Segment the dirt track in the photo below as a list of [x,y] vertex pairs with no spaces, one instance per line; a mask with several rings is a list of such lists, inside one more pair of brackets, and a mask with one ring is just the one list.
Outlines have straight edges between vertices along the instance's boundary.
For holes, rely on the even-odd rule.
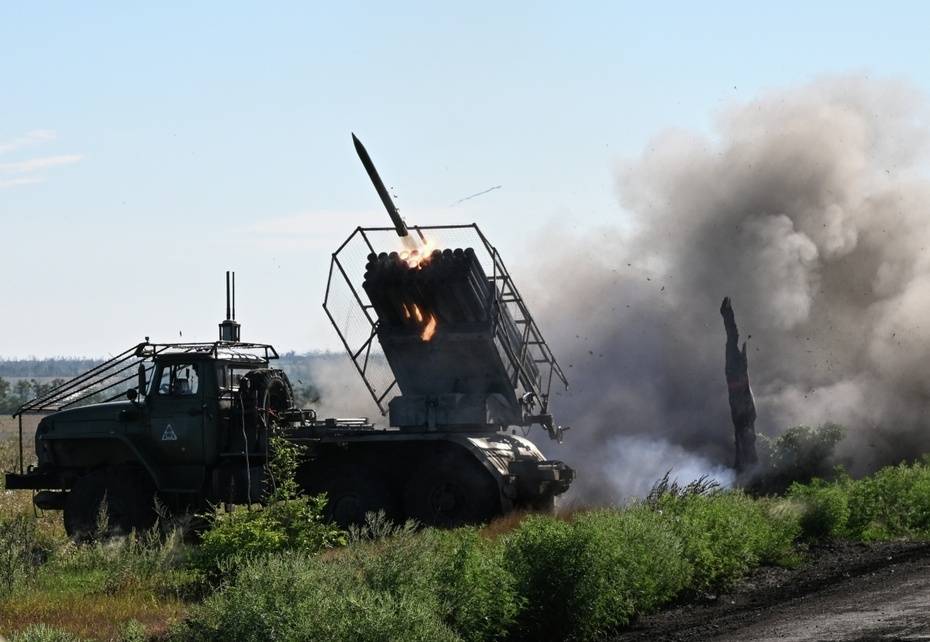
[[722,642],[749,641],[813,641],[930,640],[930,544],[893,543],[874,545],[834,543],[812,550],[812,562],[796,570],[761,569],[730,593],[706,598],[702,604],[689,604],[643,619],[617,640],[678,640],[682,641],[715,640]]

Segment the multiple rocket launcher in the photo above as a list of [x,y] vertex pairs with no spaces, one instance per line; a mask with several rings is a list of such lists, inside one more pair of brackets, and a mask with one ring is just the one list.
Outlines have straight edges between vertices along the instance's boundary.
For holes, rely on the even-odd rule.
[[353,135],[354,146],[388,213],[405,250],[368,254],[362,286],[378,319],[377,336],[403,395],[391,401],[392,425],[409,425],[422,420],[421,406],[447,408],[441,423],[450,424],[515,424],[523,420],[520,402],[515,395],[521,374],[540,384],[540,372],[526,345],[529,340],[514,320],[493,276],[489,278],[473,248],[434,249],[417,227],[418,239],[409,232],[362,143]]

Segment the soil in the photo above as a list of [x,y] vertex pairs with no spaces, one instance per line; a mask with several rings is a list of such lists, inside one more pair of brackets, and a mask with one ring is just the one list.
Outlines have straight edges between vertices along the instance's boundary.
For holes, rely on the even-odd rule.
[[874,543],[830,542],[811,547],[807,561],[797,569],[761,568],[725,594],[706,596],[641,619],[615,640],[622,642],[635,640],[704,641],[832,641],[863,642],[875,640],[930,640],[930,544],[907,542]]

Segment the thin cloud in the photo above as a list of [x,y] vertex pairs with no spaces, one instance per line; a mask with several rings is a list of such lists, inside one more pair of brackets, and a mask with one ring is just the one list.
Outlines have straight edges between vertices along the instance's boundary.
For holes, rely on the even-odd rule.
[[5,189],[22,185],[40,183],[45,181],[44,177],[24,176],[8,179],[0,179],[0,189]]
[[72,154],[68,155],[62,155],[41,157],[14,162],[0,163],[0,173],[11,174],[26,174],[50,168],[77,163],[83,158],[81,155]]
[[4,154],[34,145],[51,141],[56,139],[57,135],[54,130],[44,129],[30,131],[17,138],[4,142],[0,142],[0,154]]

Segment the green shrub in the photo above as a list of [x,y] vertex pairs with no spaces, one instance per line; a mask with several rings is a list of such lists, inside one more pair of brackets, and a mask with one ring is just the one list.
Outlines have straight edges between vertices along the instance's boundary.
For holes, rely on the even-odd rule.
[[683,554],[694,570],[689,588],[696,591],[704,591],[727,586],[760,563],[784,563],[790,561],[794,542],[800,530],[797,516],[776,507],[772,502],[753,499],[739,491],[728,491],[707,495],[669,496],[660,501],[659,506],[683,544]]
[[494,640],[504,638],[514,623],[522,603],[517,594],[515,579],[505,566],[502,544],[497,541],[491,542],[480,537],[476,529],[464,528],[453,531],[432,531],[426,536],[435,539],[436,550],[432,572],[432,579],[439,602],[441,618],[463,639],[469,641]]
[[[430,606],[441,620],[465,640],[492,640],[504,637],[515,619],[519,606],[514,579],[504,566],[503,551],[501,544],[482,539],[475,528],[463,528],[450,531],[428,530],[419,533],[407,528],[395,528],[392,536],[359,542],[342,553],[343,560],[352,567],[368,588],[397,597],[414,596],[422,604]],[[368,527],[369,533],[381,532],[382,528]]]
[[0,598],[10,595],[19,584],[31,575],[33,570],[49,553],[39,540],[36,519],[31,515],[19,514],[14,516],[0,518]]
[[11,642],[82,642],[82,639],[67,631],[43,624],[34,624],[12,636]]
[[441,620],[432,601],[422,599],[423,593],[417,589],[377,590],[364,581],[352,557],[346,556],[327,561],[304,553],[290,552],[250,560],[241,565],[230,581],[194,610],[188,620],[172,629],[170,640],[199,641],[237,640],[243,642],[272,640],[287,641],[320,640],[385,641],[389,640],[438,641],[459,639]]
[[923,538],[930,537],[930,466],[926,461],[922,463],[906,464],[884,468],[872,475],[848,484],[848,501],[850,513],[847,529],[850,536],[868,541],[901,537],[912,537]]
[[326,498],[322,496],[304,497],[277,501],[265,507],[252,510],[240,509],[227,514],[217,514],[211,527],[204,535],[193,557],[195,568],[212,575],[231,563],[252,557],[288,550],[298,550],[312,553],[344,543],[344,534],[336,527],[324,521],[323,514]]
[[789,490],[789,498],[800,502],[802,509],[800,523],[804,536],[810,539],[844,536],[850,515],[850,511],[847,488],[843,485],[816,479],[807,485],[794,483]]
[[682,558],[680,541],[666,528],[661,515],[643,506],[620,511],[604,510],[581,514],[571,524],[544,516],[531,516],[505,537],[506,557],[525,603],[517,629],[520,637],[526,639],[563,639],[586,640],[600,638],[622,627],[636,614],[646,612],[671,599],[688,584],[689,568]]
[[118,642],[145,642],[149,637],[145,626],[139,620],[131,619],[123,623],[119,630]]
[[845,437],[846,430],[842,425],[828,423],[817,427],[801,426],[792,427],[774,439],[760,435],[760,468],[750,486],[758,494],[784,493],[795,482],[806,483],[815,478],[830,478],[835,468],[834,454],[835,446]]
[[296,550],[311,553],[345,543],[345,533],[323,519],[326,495],[312,497],[304,496],[296,479],[296,472],[304,455],[304,447],[290,442],[278,435],[272,435],[270,442],[271,455],[266,470],[268,474],[267,505],[253,510],[242,509],[225,514],[217,513],[212,516],[213,522],[210,529],[205,533],[193,559],[195,568],[215,579],[223,570],[232,568],[242,560],[288,550]]

